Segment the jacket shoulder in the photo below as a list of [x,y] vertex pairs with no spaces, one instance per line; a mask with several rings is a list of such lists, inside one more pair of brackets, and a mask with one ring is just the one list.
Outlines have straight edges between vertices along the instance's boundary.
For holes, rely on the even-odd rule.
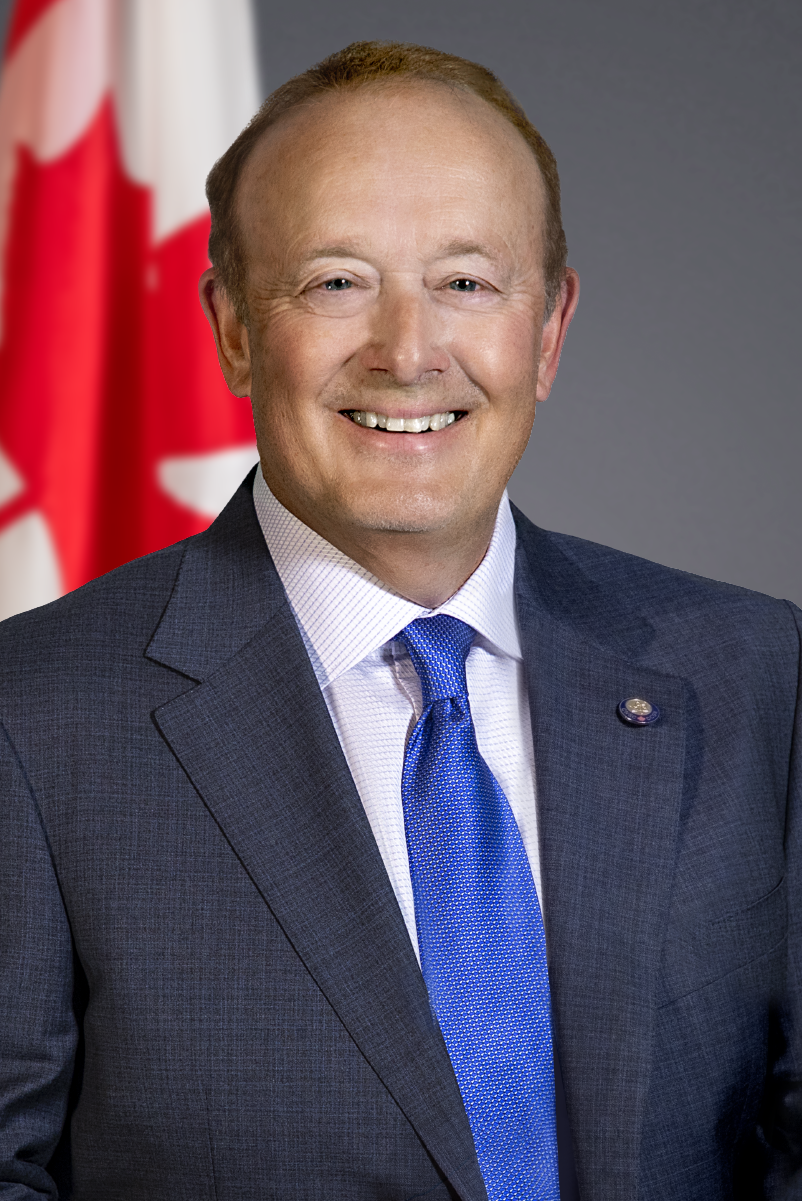
[[798,659],[802,612],[791,602],[666,566],[574,536],[542,530],[516,511],[519,546],[530,582],[539,599],[557,618],[580,626],[593,641],[616,645],[622,650],[665,654],[688,663],[697,654],[716,657],[744,653],[759,655],[766,650],[776,650],[786,662]]
[[757,612],[778,613],[796,607],[789,602],[736,585],[701,576],[679,569],[666,566],[633,554],[571,535],[540,529],[516,509],[515,516],[519,539],[530,560],[548,560],[547,567],[558,577],[561,569],[566,576],[578,571],[601,588],[627,598],[637,607],[647,606],[706,605],[729,608],[747,608]]
[[50,668],[68,667],[71,660],[94,658],[97,654],[114,657],[124,654],[126,646],[136,647],[140,656],[156,628],[173,589],[190,538],[128,563],[94,580],[51,603],[19,614],[0,623],[0,676],[9,684],[39,666]]

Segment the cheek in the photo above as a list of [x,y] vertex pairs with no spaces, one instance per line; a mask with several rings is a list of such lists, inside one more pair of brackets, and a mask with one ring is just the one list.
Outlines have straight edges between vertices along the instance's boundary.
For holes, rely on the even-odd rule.
[[260,390],[268,395],[277,390],[300,404],[306,399],[314,400],[358,348],[360,332],[356,327],[357,322],[346,319],[328,320],[304,313],[289,312],[272,316],[260,330],[258,356]]
[[465,328],[454,347],[454,352],[462,369],[483,391],[492,405],[503,407],[506,403],[519,404],[521,399],[531,392],[533,404],[537,379],[540,343],[540,330],[529,314],[514,314],[497,321],[491,320],[473,322],[473,329]]
[[254,356],[254,381],[252,399],[257,435],[262,455],[277,479],[310,479],[329,457],[331,449],[330,429],[331,413],[321,401],[332,378],[336,376],[352,352],[353,330],[347,329],[348,321],[328,321],[295,312],[271,314],[259,327]]

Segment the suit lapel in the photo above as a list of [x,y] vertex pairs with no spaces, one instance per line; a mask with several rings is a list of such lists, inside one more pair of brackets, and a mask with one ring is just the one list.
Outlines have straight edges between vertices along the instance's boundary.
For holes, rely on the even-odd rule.
[[[642,665],[651,635],[648,623],[596,587],[544,534],[519,522],[518,605],[529,682],[537,781],[544,903],[555,1026],[572,1129],[580,1192],[583,1197],[635,1201],[640,1132],[649,1077],[654,994],[673,872],[683,779],[685,686],[681,680]],[[640,729],[624,725],[615,714],[618,702],[634,695],[658,703],[662,715],[658,724]]]
[[198,682],[154,713],[158,726],[304,964],[445,1175],[466,1201],[486,1201],[469,1126],[445,1046],[431,1015],[426,991],[399,909],[293,617],[259,531],[249,492],[241,491],[208,533],[190,545],[171,601],[147,655]]

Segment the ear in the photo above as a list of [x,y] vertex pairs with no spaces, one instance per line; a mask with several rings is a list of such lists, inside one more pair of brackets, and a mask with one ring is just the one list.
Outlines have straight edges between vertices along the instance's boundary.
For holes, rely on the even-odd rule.
[[200,301],[215,338],[219,363],[227,384],[233,394],[242,397],[251,395],[251,362],[247,327],[240,321],[228,296],[216,280],[215,268],[208,268],[199,280],[199,293]]
[[579,298],[580,287],[578,273],[572,268],[567,268],[553,312],[543,326],[536,397],[539,402],[547,399],[556,376],[561,352],[568,328],[575,313]]

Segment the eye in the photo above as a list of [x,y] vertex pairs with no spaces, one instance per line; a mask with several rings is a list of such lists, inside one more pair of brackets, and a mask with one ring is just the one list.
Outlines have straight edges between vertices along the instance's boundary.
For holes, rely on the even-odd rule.
[[352,281],[345,278],[335,278],[323,282],[323,288],[329,292],[339,292],[347,290],[352,287]]
[[460,278],[451,281],[448,286],[455,291],[463,293],[474,293],[478,287],[477,281],[466,278]]

